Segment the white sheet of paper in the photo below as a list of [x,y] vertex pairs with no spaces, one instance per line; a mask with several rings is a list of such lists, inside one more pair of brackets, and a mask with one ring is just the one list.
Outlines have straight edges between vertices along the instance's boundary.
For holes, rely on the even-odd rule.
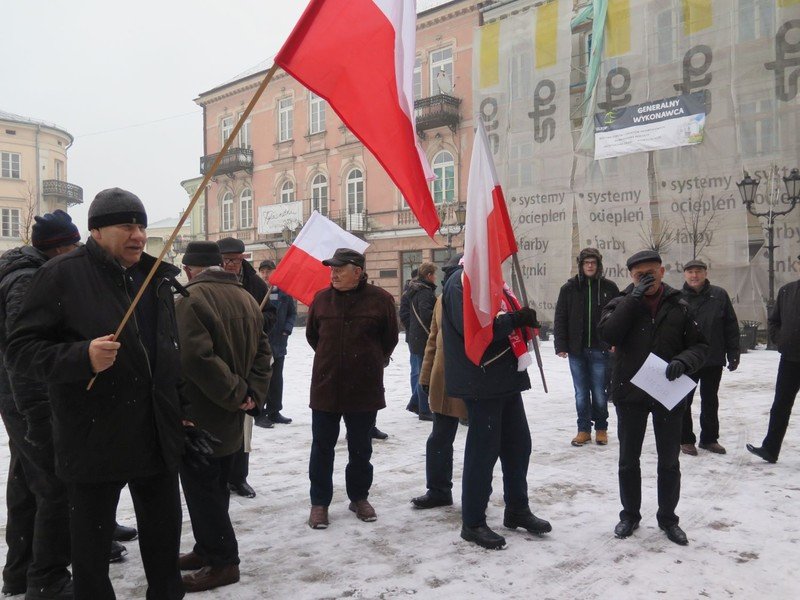
[[631,382],[657,400],[669,410],[673,409],[697,384],[685,374],[673,381],[669,381],[666,376],[667,362],[652,353],[650,353],[643,365],[635,375],[631,378]]

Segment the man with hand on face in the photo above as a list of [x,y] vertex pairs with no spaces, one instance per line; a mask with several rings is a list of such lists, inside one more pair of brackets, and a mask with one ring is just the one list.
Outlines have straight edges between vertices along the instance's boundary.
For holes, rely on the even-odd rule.
[[[142,202],[133,193],[114,187],[98,193],[88,210],[88,224],[91,234],[85,246],[50,260],[38,270],[9,337],[6,359],[12,370],[47,382],[51,405],[57,475],[66,483],[70,507],[71,552],[75,598],[79,600],[107,600],[115,597],[108,575],[108,559],[115,528],[115,514],[121,489],[128,484],[137,517],[140,550],[148,584],[147,597],[173,600],[184,596],[178,563],[181,517],[177,470],[182,453],[199,451],[190,432],[184,428],[179,393],[180,359],[173,300],[174,291],[183,289],[175,280],[178,269],[164,262],[158,267],[118,340],[112,337],[156,260],[145,253],[147,216]],[[97,376],[90,390],[86,385]]]
[[[740,335],[737,317],[728,294],[723,288],[711,285],[707,277],[707,264],[695,259],[684,264],[685,283],[682,290],[683,297],[693,309],[695,317],[709,345],[709,352],[703,367],[691,377],[698,381],[701,400],[700,423],[700,448],[716,454],[725,454],[726,450],[719,442],[718,393],[723,369],[727,359],[728,371],[734,371],[738,368],[740,357]],[[688,393],[682,429],[681,450],[685,454],[697,456],[695,444],[697,439],[693,431],[691,408],[695,390]]]
[[615,347],[615,358],[612,375],[611,398],[616,407],[620,448],[619,469],[619,482],[622,510],[614,534],[619,538],[630,537],[641,521],[641,481],[640,458],[648,417],[652,414],[658,459],[658,525],[675,544],[686,545],[688,541],[675,512],[680,496],[680,466],[679,462],[681,431],[685,402],[681,402],[670,411],[658,401],[633,384],[631,380],[651,353],[668,362],[665,375],[671,382],[682,375],[695,372],[704,364],[708,350],[708,345],[680,292],[661,282],[665,272],[660,254],[649,249],[633,254],[626,262],[633,282],[619,297],[609,302],[603,311],[598,330],[602,340]]

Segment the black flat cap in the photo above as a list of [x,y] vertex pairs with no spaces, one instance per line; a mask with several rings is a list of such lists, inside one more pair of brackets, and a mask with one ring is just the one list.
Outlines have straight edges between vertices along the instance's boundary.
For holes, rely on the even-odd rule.
[[352,264],[363,269],[365,266],[365,256],[362,254],[354,250],[346,248],[338,248],[332,257],[322,261],[322,264],[326,266],[342,266],[346,264]]
[[243,241],[232,237],[228,237],[218,240],[217,243],[221,254],[240,254],[245,252],[245,246]]
[[182,258],[182,264],[197,267],[220,266],[222,262],[222,258],[218,244],[212,241],[192,241],[187,246],[186,251]]
[[702,261],[697,259],[693,259],[684,264],[683,270],[685,271],[692,268],[700,268],[706,270],[708,266]]
[[652,262],[662,263],[662,259],[658,252],[651,250],[642,250],[634,254],[627,260],[626,265],[629,271],[636,265],[643,263]]
[[270,270],[274,270],[276,269],[276,265],[274,261],[267,259],[260,262],[258,269],[261,270],[265,269]]

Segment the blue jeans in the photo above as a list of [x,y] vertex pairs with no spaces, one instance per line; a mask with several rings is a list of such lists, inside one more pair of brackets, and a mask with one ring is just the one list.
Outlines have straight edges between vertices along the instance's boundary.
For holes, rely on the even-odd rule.
[[418,385],[420,372],[424,356],[418,354],[410,353],[410,364],[411,370],[410,377],[410,381],[412,393],[407,409],[420,414],[425,414],[430,413],[427,393]]
[[580,355],[569,354],[568,359],[574,387],[577,413],[577,426],[579,432],[591,432],[591,426],[594,421],[595,430],[608,430],[607,383],[608,351],[597,349],[584,348]]

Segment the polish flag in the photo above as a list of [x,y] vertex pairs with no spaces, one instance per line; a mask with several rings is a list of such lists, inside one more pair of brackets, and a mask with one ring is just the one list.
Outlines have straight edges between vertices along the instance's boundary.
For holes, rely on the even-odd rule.
[[353,134],[366,146],[380,163],[402,194],[424,230],[432,237],[439,226],[439,219],[427,182],[435,178],[426,157],[417,140],[413,107],[413,72],[415,60],[416,0],[312,0],[275,59],[276,63],[307,88],[326,100]]
[[332,257],[337,248],[349,248],[363,254],[369,244],[341,228],[318,212],[314,211],[282,259],[270,278],[270,284],[278,287],[286,293],[307,305],[311,304],[316,293],[330,285],[330,267],[324,266],[322,261]]
[[479,118],[472,153],[468,183],[464,258],[463,299],[465,350],[468,357],[474,364],[480,365],[481,359],[493,336],[493,321],[500,309],[504,283],[501,264],[518,250],[502,190],[499,183],[487,135],[481,120]]

